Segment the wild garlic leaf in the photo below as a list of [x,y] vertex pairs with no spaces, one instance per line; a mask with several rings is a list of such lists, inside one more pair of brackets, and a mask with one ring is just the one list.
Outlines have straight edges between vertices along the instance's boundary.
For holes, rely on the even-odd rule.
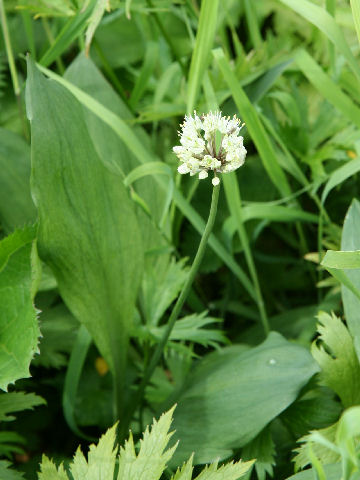
[[355,350],[352,338],[347,328],[343,322],[333,314],[331,315],[321,312],[318,318],[319,322],[318,326],[319,338],[324,345],[314,342],[312,346],[312,354],[315,359],[322,369],[320,375],[321,380],[323,384],[331,388],[340,398],[344,407],[346,408],[360,403],[360,365]]

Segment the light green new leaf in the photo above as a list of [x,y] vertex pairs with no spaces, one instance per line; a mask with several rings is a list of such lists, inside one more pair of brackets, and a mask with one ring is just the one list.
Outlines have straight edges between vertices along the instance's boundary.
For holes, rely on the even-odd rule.
[[105,358],[121,384],[125,368],[128,337],[134,311],[134,305],[142,272],[143,254],[140,231],[132,203],[120,177],[106,168],[99,157],[88,131],[82,107],[70,93],[56,82],[46,80],[30,60],[27,87],[27,109],[32,131],[32,192],[39,211],[39,254],[51,268],[56,277],[61,295],[74,316],[87,327],[100,351]]
[[345,57],[351,68],[360,80],[360,68],[357,60],[352,53],[339,26],[337,24],[334,18],[324,9],[308,0],[301,0],[300,2],[297,0],[278,0],[292,9],[323,32],[341,53]]
[[63,465],[61,465],[57,468],[55,464],[43,454],[41,466],[41,470],[38,475],[38,480],[68,480],[68,477],[64,469]]
[[88,456],[88,462],[79,447],[74,457],[70,470],[74,480],[79,480],[83,479],[90,480],[113,480],[118,447],[114,448],[116,437],[116,424],[102,436],[96,446],[94,444],[90,445]]
[[7,390],[8,385],[21,378],[30,377],[29,366],[34,355],[38,350],[38,341],[40,334],[35,307],[33,301],[39,276],[39,269],[33,244],[36,231],[35,227],[29,227],[23,230],[18,230],[0,242],[0,376],[0,389]]
[[295,400],[300,390],[317,371],[318,367],[307,350],[287,341],[279,333],[271,332],[266,341],[260,345],[245,352],[240,347],[229,347],[206,356],[190,374],[179,398],[174,420],[176,435],[180,442],[175,458],[178,463],[195,451],[195,461],[201,463],[228,457],[233,449],[242,447],[254,439],[267,424]]
[[152,426],[151,431],[147,428],[140,443],[140,448],[138,454],[136,454],[132,436],[126,441],[124,447],[120,448],[119,463],[118,480],[159,480],[166,466],[173,455],[177,445],[165,450],[173,433],[168,433],[172,422],[172,416],[174,409],[174,408],[162,415],[158,421],[154,420]]
[[216,463],[213,464],[206,467],[195,480],[237,480],[246,474],[254,463],[254,459],[253,461],[245,462],[229,463],[225,465],[218,467]]
[[[338,480],[341,478],[342,470],[341,463],[336,463],[338,464],[325,465],[324,468],[327,480]],[[311,468],[303,472],[300,472],[288,478],[287,480],[314,480],[316,474],[315,469]],[[354,476],[351,480],[359,480],[360,476]]]
[[360,109],[340,88],[324,71],[316,61],[304,50],[299,50],[296,56],[296,62],[303,73],[321,94],[333,105],[351,121],[360,128]]
[[32,409],[33,407],[41,405],[46,403],[44,399],[32,393],[27,394],[23,392],[13,392],[7,393],[0,394],[0,421],[11,421],[15,418],[10,414],[24,410]]
[[8,462],[4,460],[0,461],[0,476],[1,480],[24,480],[23,473],[13,470],[9,467],[12,465]]
[[201,8],[198,28],[197,32],[195,45],[191,61],[189,73],[187,97],[187,105],[186,109],[188,114],[191,114],[196,104],[197,97],[203,80],[203,77],[208,66],[215,36],[219,5],[219,0],[203,0],[201,4]]
[[312,344],[312,354],[322,369],[320,376],[322,383],[332,389],[340,398],[345,408],[360,403],[360,367],[359,363],[350,333],[342,321],[334,315],[330,315],[321,311],[318,318],[319,322],[318,327],[319,339],[324,343],[319,345],[317,341]]
[[[150,431],[148,427],[139,443],[139,448],[135,449],[131,432],[128,440],[120,450],[119,456],[116,455],[118,447],[114,446],[116,435],[116,425],[110,429],[101,438],[97,446],[91,444],[87,460],[79,448],[70,466],[72,480],[113,480],[116,462],[118,465],[117,480],[159,480],[163,473],[178,444],[166,449],[173,433],[169,433],[174,407],[162,415],[158,421],[154,419]],[[243,462],[239,461],[218,467],[217,462],[205,468],[195,480],[238,480],[250,469],[255,461]],[[38,476],[39,480],[68,480],[68,476],[61,465],[58,469],[45,455],[42,460],[41,471]],[[192,480],[192,455],[183,467],[177,471],[171,480]]]
[[31,198],[30,191],[30,148],[23,138],[13,132],[0,128],[0,221],[5,231],[9,233],[15,229],[34,222],[36,218],[36,210]]

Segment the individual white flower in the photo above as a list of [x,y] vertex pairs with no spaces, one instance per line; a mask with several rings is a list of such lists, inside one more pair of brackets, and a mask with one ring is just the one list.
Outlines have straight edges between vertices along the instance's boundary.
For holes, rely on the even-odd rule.
[[242,125],[237,117],[223,117],[220,112],[210,112],[206,115],[198,116],[195,111],[193,116],[186,116],[179,133],[181,145],[173,147],[174,152],[182,163],[177,170],[182,174],[190,173],[190,175],[199,174],[199,179],[204,179],[208,177],[209,171],[214,171],[214,177],[212,181],[214,186],[218,185],[221,180],[217,177],[217,173],[226,173],[231,172],[243,165],[247,152],[243,144],[243,137],[239,135]]

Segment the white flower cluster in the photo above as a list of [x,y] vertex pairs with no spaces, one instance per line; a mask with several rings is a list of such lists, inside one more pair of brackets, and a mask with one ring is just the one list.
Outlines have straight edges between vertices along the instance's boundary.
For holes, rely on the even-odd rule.
[[194,111],[194,116],[186,116],[179,133],[181,145],[172,149],[179,159],[181,163],[178,169],[178,173],[192,175],[199,174],[199,179],[206,179],[210,170],[214,172],[214,176],[212,180],[213,185],[218,185],[220,181],[216,174],[231,172],[243,165],[247,152],[243,144],[243,137],[238,135],[242,127],[239,119],[235,115],[233,118],[227,117],[223,117],[220,112],[209,113],[199,117]]

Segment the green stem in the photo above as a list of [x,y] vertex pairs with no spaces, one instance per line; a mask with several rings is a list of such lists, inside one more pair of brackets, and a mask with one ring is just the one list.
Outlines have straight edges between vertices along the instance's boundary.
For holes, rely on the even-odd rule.
[[[42,16],[42,21],[43,27],[49,42],[50,47],[54,44],[55,40],[54,36],[53,35],[49,24],[47,18],[43,17]],[[61,56],[59,56],[56,60],[57,67],[60,74],[63,75],[65,71],[65,67],[61,58]]]
[[159,361],[173,329],[176,321],[189,294],[192,285],[205,253],[207,242],[212,230],[215,220],[217,209],[220,187],[220,185],[213,187],[210,211],[207,223],[203,234],[194,260],[185,283],[170,316],[166,329],[152,356],[149,364],[145,372],[141,382],[128,407],[127,412],[121,427],[120,438],[123,439],[127,433],[132,417],[137,408],[143,400],[145,389],[150,380]]

